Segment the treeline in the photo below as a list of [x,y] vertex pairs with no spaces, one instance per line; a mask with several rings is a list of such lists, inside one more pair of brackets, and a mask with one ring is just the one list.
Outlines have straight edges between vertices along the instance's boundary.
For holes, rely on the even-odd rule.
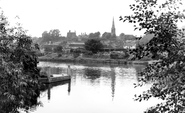
[[52,29],[54,30],[50,30],[48,33],[48,31],[44,31],[42,34],[42,39],[41,43],[52,41],[55,42],[65,38],[66,37],[61,36],[60,31],[57,29]]
[[78,38],[68,38],[65,36],[61,36],[59,29],[53,29],[49,31],[45,31],[42,33],[42,37],[38,38],[34,38],[34,41],[35,43],[44,44],[47,42],[51,42],[49,41],[53,42],[66,41],[72,41],[76,42],[77,41],[86,42],[88,38],[89,39],[93,39],[108,40],[122,40],[124,41],[128,39],[137,39],[139,38],[133,35],[129,35],[122,33],[121,32],[119,36],[112,36],[110,32],[104,32],[102,35],[99,31],[87,34],[81,34],[76,37]]

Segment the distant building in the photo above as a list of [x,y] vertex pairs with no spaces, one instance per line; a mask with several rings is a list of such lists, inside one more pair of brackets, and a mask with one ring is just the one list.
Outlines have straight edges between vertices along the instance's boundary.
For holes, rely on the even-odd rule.
[[71,32],[69,29],[69,32],[67,34],[67,38],[77,38],[76,34],[76,30],[75,32]]
[[58,46],[60,42],[56,42],[54,43],[50,41],[49,42],[43,45],[42,46],[42,47],[45,51],[45,48],[51,48],[51,50],[52,50]]
[[125,34],[121,33],[119,37],[119,39],[124,41],[131,40],[137,40],[137,37],[133,35]]
[[63,49],[64,52],[69,53],[71,49],[72,50],[79,49],[84,49],[84,47],[85,43],[81,42],[69,42],[71,43],[67,43],[67,44]]
[[139,45],[144,45],[148,43],[152,38],[153,40],[154,34],[150,34],[148,33],[142,37],[139,41]]
[[122,33],[121,35],[120,33],[119,39],[123,41],[123,48],[126,49],[135,49],[137,45],[138,41],[136,36],[130,35],[126,35]]
[[71,42],[73,43],[68,43],[68,44],[67,48],[72,49],[77,49],[82,48],[80,49],[84,48],[85,43],[81,42]]
[[78,41],[84,42],[87,41],[87,40],[89,36],[85,33],[80,33],[82,34],[78,35]]
[[128,40],[123,46],[124,49],[136,49],[136,46],[137,42],[135,41]]
[[86,33],[82,33],[77,37],[80,38],[88,38],[89,37]]

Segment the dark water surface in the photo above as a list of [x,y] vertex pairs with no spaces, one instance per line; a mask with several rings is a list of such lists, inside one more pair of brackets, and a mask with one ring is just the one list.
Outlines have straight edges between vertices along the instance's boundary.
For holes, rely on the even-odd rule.
[[56,76],[66,75],[68,64],[71,68],[72,74],[71,82],[63,83],[59,85],[54,86],[50,86],[49,89],[41,93],[39,100],[43,103],[43,107],[36,107],[38,108],[30,113],[141,113],[149,107],[154,105],[159,101],[156,99],[152,99],[148,101],[138,102],[133,100],[135,94],[139,94],[143,91],[149,88],[150,84],[140,88],[134,88],[133,83],[137,83],[138,75],[137,77],[137,72],[142,70],[145,67],[141,65],[134,66],[134,65],[115,66],[101,65],[103,66],[95,65],[79,65],[60,63],[40,62],[39,66],[44,68],[42,69]]

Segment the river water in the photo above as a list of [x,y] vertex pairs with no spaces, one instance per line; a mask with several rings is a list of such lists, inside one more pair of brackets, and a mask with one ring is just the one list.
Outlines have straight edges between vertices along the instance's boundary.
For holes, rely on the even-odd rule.
[[46,91],[42,92],[39,100],[43,104],[35,109],[30,113],[142,113],[148,108],[152,106],[157,104],[158,100],[156,99],[152,99],[148,101],[144,101],[140,102],[133,100],[135,94],[141,94],[143,90],[147,90],[150,86],[150,84],[145,85],[144,87],[134,88],[133,84],[138,82],[138,78],[137,73],[145,67],[141,65],[123,65],[119,66],[99,65],[87,65],[73,64],[45,62],[40,62],[38,67],[42,67],[44,71],[46,71],[56,76],[62,76],[67,74],[68,65],[70,65],[71,71],[72,73],[71,78],[71,82],[63,83],[59,85],[49,87]]

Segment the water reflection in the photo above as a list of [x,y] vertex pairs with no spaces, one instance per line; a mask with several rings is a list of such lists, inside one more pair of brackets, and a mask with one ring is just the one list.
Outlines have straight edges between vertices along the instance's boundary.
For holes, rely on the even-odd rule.
[[112,67],[111,70],[111,75],[110,73],[111,77],[111,85],[112,97],[112,101],[114,99],[115,87],[115,82],[116,84],[115,79],[116,81],[115,71]]
[[54,69],[52,66],[52,68],[49,66],[45,66],[47,67],[43,67],[42,66],[41,71],[46,72],[49,74],[51,74],[55,76],[57,75],[61,75],[62,73],[66,71],[64,68],[55,67]]
[[[33,113],[43,113],[41,112],[50,113],[54,112],[57,113],[63,112],[68,113],[100,113],[104,112],[109,113],[141,113],[150,106],[155,105],[155,101],[144,103],[146,102],[139,103],[133,101],[134,94],[139,94],[144,90],[146,90],[147,86],[143,89],[142,88],[138,89],[134,89],[133,84],[137,82],[138,79],[137,72],[142,70],[143,66],[124,65],[116,66],[112,66],[104,65],[106,66],[93,65],[87,66],[89,65],[76,65],[70,64],[72,70],[72,74],[70,83],[59,84],[51,86],[45,91],[49,96],[44,96],[39,99],[43,102],[44,107],[40,107]],[[45,69],[45,71],[48,71],[56,76],[59,76],[67,74],[67,68],[69,64],[52,63],[42,62],[38,65]],[[48,101],[45,100],[50,100]],[[135,107],[133,108],[130,107]]]
[[65,80],[67,81],[58,82],[49,84],[45,84],[42,89],[42,91],[47,91],[47,97],[49,101],[51,98],[51,89],[54,87],[61,85],[68,84],[68,89],[67,87],[68,95],[70,95],[71,87],[71,80]]
[[101,75],[101,71],[98,69],[85,68],[84,71],[85,78],[89,79],[94,80],[100,77]]

